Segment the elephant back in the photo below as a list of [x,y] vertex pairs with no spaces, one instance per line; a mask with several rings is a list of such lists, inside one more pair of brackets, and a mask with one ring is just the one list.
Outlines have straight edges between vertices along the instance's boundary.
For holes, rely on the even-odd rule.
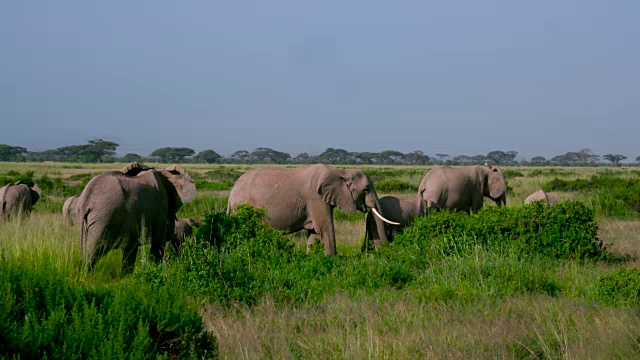
[[122,168],[120,171],[126,175],[131,176],[136,176],[141,172],[153,169],[148,166],[142,163],[136,162],[131,162]]

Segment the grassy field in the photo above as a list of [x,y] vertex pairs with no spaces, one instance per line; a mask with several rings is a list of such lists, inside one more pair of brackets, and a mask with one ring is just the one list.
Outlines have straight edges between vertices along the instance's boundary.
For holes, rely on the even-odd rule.
[[[90,274],[81,271],[78,229],[63,223],[60,212],[65,197],[77,190],[93,175],[124,166],[120,164],[50,164],[0,163],[0,178],[32,172],[31,178],[50,183],[30,216],[0,223],[0,305],[15,310],[18,298],[26,303],[41,290],[43,300],[29,308],[32,312],[41,311],[33,323],[27,321],[29,309],[10,317],[0,315],[0,322],[18,324],[12,330],[22,336],[13,343],[45,350],[47,338],[59,341],[59,330],[52,331],[48,309],[66,308],[65,316],[57,326],[71,326],[80,311],[87,320],[94,300],[74,300],[65,305],[67,291],[78,291],[80,299],[111,299],[111,310],[99,316],[106,333],[93,335],[71,352],[85,358],[149,356],[154,342],[120,346],[129,336],[144,340],[144,331],[154,340],[157,318],[165,316],[197,332],[191,309],[216,340],[220,357],[232,359],[274,358],[295,359],[534,358],[638,358],[640,354],[640,275],[635,272],[640,256],[640,218],[632,199],[603,190],[548,191],[557,201],[578,200],[595,214],[600,239],[607,245],[607,259],[554,258],[493,250],[472,242],[468,251],[420,259],[405,248],[370,254],[359,253],[364,234],[364,214],[335,213],[338,256],[332,259],[305,254],[305,235],[290,235],[295,247],[283,262],[272,253],[263,256],[274,263],[261,265],[259,255],[250,255],[248,266],[241,257],[214,258],[225,263],[215,270],[228,273],[225,277],[207,272],[206,262],[213,258],[195,244],[190,254],[174,255],[158,266],[147,262],[148,250],[144,246],[133,274],[125,277],[119,276],[120,254],[115,251],[106,256]],[[640,180],[639,170],[620,168],[550,168],[516,167],[505,169],[509,188],[507,207],[521,207],[526,196],[558,179],[568,181],[595,177]],[[254,166],[210,165],[185,165],[199,185],[196,199],[182,208],[178,216],[200,219],[225,208],[229,189],[238,176]],[[416,188],[429,167],[366,167],[362,167],[377,184],[394,181],[408,184],[407,189]],[[128,317],[127,308],[118,299],[131,297],[160,313],[139,319],[124,335],[112,335],[107,328],[111,317]],[[175,354],[195,358],[209,355],[196,352],[193,346],[162,352],[168,341],[153,348],[168,358]],[[20,354],[24,358],[30,354],[0,344],[0,357]],[[65,289],[51,301],[42,286],[60,286]],[[215,279],[233,279],[235,271],[250,277],[218,285]],[[388,193],[378,190],[379,195],[415,196],[415,190]],[[33,274],[34,293],[25,292],[27,274]],[[82,347],[92,343],[102,349],[100,354]],[[73,325],[75,336],[92,328]],[[138,299],[137,292],[143,298],[160,293],[158,300]],[[0,338],[11,336],[8,330],[1,330]],[[488,198],[485,207],[495,207]]]

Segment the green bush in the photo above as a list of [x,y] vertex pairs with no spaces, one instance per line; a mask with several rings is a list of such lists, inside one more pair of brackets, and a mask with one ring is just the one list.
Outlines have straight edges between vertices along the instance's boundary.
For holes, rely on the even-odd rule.
[[244,173],[231,168],[221,167],[207,172],[203,175],[210,180],[225,183],[230,183],[232,184]]
[[636,268],[628,268],[624,267],[600,277],[595,287],[594,294],[595,298],[610,306],[636,306],[640,304],[640,269]]
[[418,187],[403,181],[394,179],[390,180],[382,181],[375,184],[376,191],[381,192],[389,193],[390,192],[417,192]]
[[27,184],[32,181],[34,175],[34,171],[27,171],[23,174],[16,171],[11,170],[5,175],[0,176],[0,187],[20,181]]
[[577,174],[575,171],[560,169],[536,169],[528,173],[528,176],[532,177],[537,176],[574,176]]
[[594,194],[596,198],[594,202],[594,211],[599,214],[610,216],[621,216],[638,215],[640,212],[640,179],[632,178],[625,178],[601,176],[594,176],[589,179],[564,180],[556,178],[543,186],[543,190],[548,191],[578,191],[587,194]]
[[197,190],[215,190],[220,191],[225,190],[229,190],[233,187],[233,183],[231,182],[218,182],[203,180],[196,180],[195,182]]
[[497,252],[508,250],[521,254],[538,254],[555,258],[573,258],[577,259],[598,258],[603,255],[605,248],[597,233],[598,227],[591,210],[580,202],[568,201],[551,207],[539,202],[523,207],[486,207],[476,214],[454,213],[445,211],[432,213],[425,217],[419,218],[393,242],[398,246],[415,248],[431,257],[438,255],[466,255],[476,246],[486,247]]
[[34,359],[39,358],[65,359],[178,358],[211,358],[217,356],[217,342],[211,334],[205,331],[196,307],[179,287],[152,287],[147,284],[124,281],[111,285],[89,285],[72,281],[67,274],[62,274],[46,261],[30,267],[19,261],[0,258],[0,286],[3,290],[0,294],[0,354],[12,358]]
[[522,172],[516,170],[510,169],[503,169],[503,173],[506,178],[521,177],[523,177],[524,176]]
[[383,168],[381,169],[365,169],[364,171],[367,176],[376,184],[383,181],[405,176],[423,176],[427,173],[428,169],[421,168],[415,169],[399,169]]

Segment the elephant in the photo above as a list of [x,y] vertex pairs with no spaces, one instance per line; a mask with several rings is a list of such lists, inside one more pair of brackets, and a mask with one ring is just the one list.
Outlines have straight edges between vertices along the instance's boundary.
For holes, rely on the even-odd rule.
[[553,205],[556,203],[555,199],[550,196],[545,192],[543,190],[539,190],[531,194],[524,200],[524,205],[528,205],[535,201],[544,201],[546,204]]
[[122,273],[127,273],[133,270],[139,245],[148,239],[140,239],[142,235],[146,234],[151,245],[151,255],[154,261],[160,260],[167,242],[171,241],[174,235],[176,213],[182,205],[194,199],[196,192],[195,183],[185,169],[179,165],[171,165],[164,169],[155,169],[134,161],[119,171],[110,171],[99,175],[90,180],[80,196],[77,205],[77,218],[79,222],[80,238],[84,259],[90,270],[101,257],[111,250],[119,248],[123,249],[122,262]]
[[62,211],[63,221],[68,224],[77,224],[76,217],[76,208],[79,197],[79,195],[75,195],[66,199],[63,205]]
[[16,183],[6,185],[0,189],[0,215],[5,219],[18,214],[28,214],[31,210],[32,206],[36,203],[41,196],[42,192],[38,185],[33,182],[25,183],[18,181]]
[[415,218],[426,214],[425,207],[426,202],[422,198],[417,196],[412,198],[398,198],[394,196],[385,196],[378,199],[382,212],[386,218],[393,222],[397,222],[399,225],[380,224],[380,219],[372,216],[372,213],[368,213],[366,219],[366,230],[365,239],[361,249],[362,252],[369,250],[370,246],[370,241],[373,239],[374,247],[379,248],[381,238],[378,232],[378,228],[384,228],[386,237],[389,242],[392,242],[395,233],[401,233],[405,227],[411,223]]
[[423,178],[419,186],[418,195],[425,201],[428,210],[449,209],[457,211],[472,211],[476,213],[483,205],[483,196],[489,197],[499,206],[506,205],[506,182],[502,170],[496,167],[485,163],[485,167],[477,166],[466,166],[457,168],[445,167],[435,168],[429,171]]
[[[305,229],[308,235],[308,250],[318,236],[324,245],[324,253],[328,255],[336,255],[335,230],[332,211],[336,207],[348,212],[360,211],[365,213],[369,208],[382,219],[381,209],[374,185],[361,169],[351,169],[333,168],[323,164],[315,164],[298,168],[267,167],[251,170],[240,176],[230,191],[227,212],[231,213],[236,205],[247,204],[267,210],[267,224],[286,233],[292,233]],[[380,229],[380,233],[384,234],[384,229]],[[386,241],[386,237],[382,236],[382,241]]]
[[182,218],[184,219],[175,219],[175,227],[174,236],[172,240],[172,244],[177,251],[180,244],[184,242],[185,238],[191,236],[193,233],[193,229],[202,225],[199,221],[192,219],[188,219]]

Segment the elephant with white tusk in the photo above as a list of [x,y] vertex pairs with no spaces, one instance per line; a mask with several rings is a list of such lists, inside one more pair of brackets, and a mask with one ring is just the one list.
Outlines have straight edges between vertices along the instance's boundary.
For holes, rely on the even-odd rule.
[[[308,246],[314,243],[316,237],[320,237],[324,245],[324,252],[328,255],[336,254],[335,228],[333,218],[333,210],[336,206],[344,211],[353,212],[357,210],[365,212],[370,208],[377,216],[388,222],[390,221],[382,217],[377,195],[373,184],[362,170],[334,168],[321,164],[317,164],[298,168],[289,168],[271,167],[256,169],[243,174],[236,182],[230,192],[227,213],[231,212],[237,205],[248,204],[258,208],[264,208],[267,212],[267,223],[289,234],[304,229],[308,234]],[[384,234],[384,228],[379,231]],[[385,236],[382,240],[387,241]]]
[[39,199],[42,193],[39,187],[33,182],[26,184],[20,181],[15,183],[6,185],[0,189],[0,216],[5,219],[9,218],[20,213],[25,214],[30,213],[32,207]]
[[375,248],[379,248],[382,237],[377,229],[384,228],[386,237],[389,242],[393,241],[394,234],[399,233],[417,217],[425,215],[425,201],[420,197],[416,196],[412,198],[398,198],[394,196],[384,196],[379,199],[379,204],[386,218],[389,220],[397,223],[397,225],[381,224],[381,220],[369,213],[366,218],[366,230],[364,242],[361,248],[363,252],[369,250],[372,242]]
[[138,248],[141,243],[141,235],[146,232],[151,244],[151,255],[156,261],[161,259],[166,243],[174,238],[175,215],[181,205],[194,199],[196,191],[195,184],[185,169],[178,165],[172,165],[164,169],[154,169],[134,161],[120,171],[110,171],[97,176],[87,184],[78,201],[77,214],[80,225],[80,237],[84,257],[91,269],[100,258],[110,250],[119,248],[123,249],[122,268],[123,273],[130,272],[134,266]]
[[450,209],[458,211],[470,211],[477,212],[483,205],[483,197],[489,197],[499,206],[506,206],[506,182],[502,170],[497,167],[488,164],[484,167],[478,166],[468,166],[456,168],[447,167],[435,168],[429,171],[422,180],[419,186],[418,194],[426,203],[427,209]]

